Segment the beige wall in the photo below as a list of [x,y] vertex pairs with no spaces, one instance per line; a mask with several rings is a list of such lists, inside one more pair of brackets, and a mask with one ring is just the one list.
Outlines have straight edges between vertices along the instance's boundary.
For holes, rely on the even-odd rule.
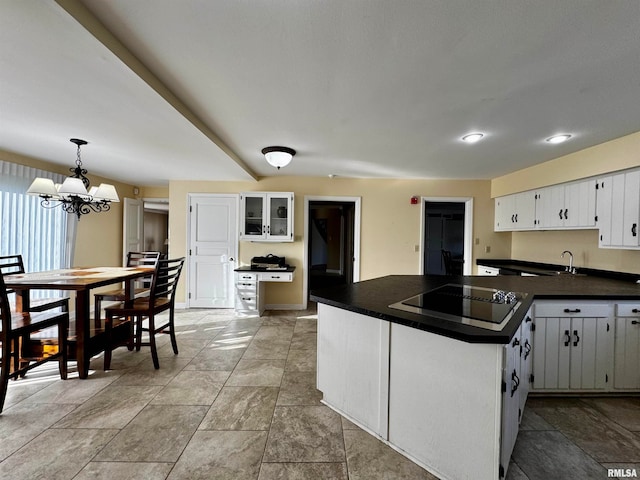
[[567,265],[568,257],[561,259],[561,253],[565,250],[570,250],[574,256],[574,266],[640,274],[640,251],[635,250],[605,249],[598,247],[598,230],[575,230],[569,231],[513,232],[511,258],[530,261]]
[[[493,202],[490,198],[490,182],[467,180],[389,180],[275,176],[261,179],[257,182],[212,182],[170,181],[170,256],[182,256],[187,250],[187,194],[192,193],[239,193],[243,191],[292,191],[295,195],[294,234],[295,241],[291,243],[240,242],[240,264],[248,264],[253,256],[271,253],[286,257],[288,263],[297,267],[296,277],[293,284],[268,284],[266,304],[291,304],[298,305],[303,303],[303,264],[304,246],[302,237],[304,232],[304,195],[323,196],[353,196],[362,198],[361,225],[361,280],[392,274],[419,274],[422,252],[415,252],[414,246],[420,244],[420,205],[410,205],[410,196],[449,197],[474,197],[474,238],[478,239],[479,245],[474,245],[473,265],[477,257],[505,258],[510,252],[510,237],[493,233]],[[178,302],[184,302],[186,282],[181,282],[181,289],[178,293]],[[491,246],[491,254],[483,254],[485,245]]]
[[[492,180],[491,195],[494,197],[611,172],[640,166],[640,131],[633,134],[608,142],[522,170]],[[568,249],[574,254],[575,265],[599,269],[636,273],[640,273],[640,251],[612,249],[602,249],[598,247],[598,230],[578,230],[576,231],[553,231],[504,233],[500,235],[511,236],[511,248],[510,257],[514,259],[558,264],[564,262],[560,257],[561,252]]]

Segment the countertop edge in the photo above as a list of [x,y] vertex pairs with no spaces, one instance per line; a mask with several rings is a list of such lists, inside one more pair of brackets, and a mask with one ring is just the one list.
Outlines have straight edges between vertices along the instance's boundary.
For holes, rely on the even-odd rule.
[[[376,302],[370,302],[375,306],[368,308],[366,304],[367,289],[373,287],[378,282],[386,286],[390,284],[381,282],[401,282],[411,278],[416,282],[424,276],[397,276],[392,275],[357,283],[349,286],[311,292],[310,299],[316,302],[398,324],[441,335],[470,343],[484,343],[507,344],[513,337],[534,300],[597,300],[616,301],[640,300],[640,285],[635,292],[636,284],[630,284],[633,291],[625,291],[624,287],[619,292],[596,293],[583,289],[575,292],[529,291],[526,299],[501,331],[486,330],[468,325],[454,324],[436,318],[392,310],[385,306],[392,303],[376,297]],[[501,280],[506,281],[514,278],[537,282],[544,280],[533,277],[495,277],[462,276],[458,277],[434,277],[433,282],[445,282],[454,280],[461,283],[492,282],[484,286],[499,288]],[[607,279],[595,280],[598,286],[604,283],[609,284]],[[356,288],[361,298],[353,300]]]

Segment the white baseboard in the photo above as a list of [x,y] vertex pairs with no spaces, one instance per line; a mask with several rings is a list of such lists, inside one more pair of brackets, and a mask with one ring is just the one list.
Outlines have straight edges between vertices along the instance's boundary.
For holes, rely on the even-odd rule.
[[268,304],[264,306],[266,310],[304,310],[304,306],[301,304]]

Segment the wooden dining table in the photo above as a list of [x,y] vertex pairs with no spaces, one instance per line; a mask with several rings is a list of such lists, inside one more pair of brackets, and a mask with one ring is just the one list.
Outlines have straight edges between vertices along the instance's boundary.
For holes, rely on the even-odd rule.
[[[75,292],[75,321],[71,322],[68,336],[71,350],[75,346],[75,355],[79,377],[84,379],[88,376],[90,357],[104,351],[104,336],[101,329],[91,325],[91,291],[96,288],[119,283],[125,283],[125,296],[132,302],[135,290],[134,286],[135,280],[147,276],[154,271],[154,267],[83,267],[76,268],[18,274],[5,275],[4,279],[7,287],[16,291],[16,311],[29,311],[31,290],[58,290]],[[72,359],[74,352],[70,351]]]

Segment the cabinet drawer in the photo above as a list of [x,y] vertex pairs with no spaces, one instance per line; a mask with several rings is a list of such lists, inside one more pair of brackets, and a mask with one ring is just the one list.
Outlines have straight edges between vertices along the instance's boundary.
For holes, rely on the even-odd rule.
[[479,266],[478,269],[478,273],[479,275],[488,276],[498,276],[499,274],[499,270],[500,269],[491,267],[483,266]]
[[572,302],[553,302],[535,303],[535,317],[608,317],[610,309],[608,303],[594,303]]
[[639,302],[629,303],[620,303],[616,304],[616,315],[620,317],[632,316],[633,317],[640,317],[640,300]]
[[293,279],[293,272],[260,272],[258,276],[259,281],[270,282],[291,282]]
[[237,279],[236,277],[237,282],[244,281],[250,281],[254,282],[258,280],[257,279],[258,274],[254,273],[237,273]]
[[257,282],[239,281],[236,284],[236,289],[239,294],[241,292],[249,294],[250,293],[255,295],[257,291]]
[[257,310],[257,298],[254,294],[253,296],[249,295],[237,295],[235,301],[235,306],[236,310]]

